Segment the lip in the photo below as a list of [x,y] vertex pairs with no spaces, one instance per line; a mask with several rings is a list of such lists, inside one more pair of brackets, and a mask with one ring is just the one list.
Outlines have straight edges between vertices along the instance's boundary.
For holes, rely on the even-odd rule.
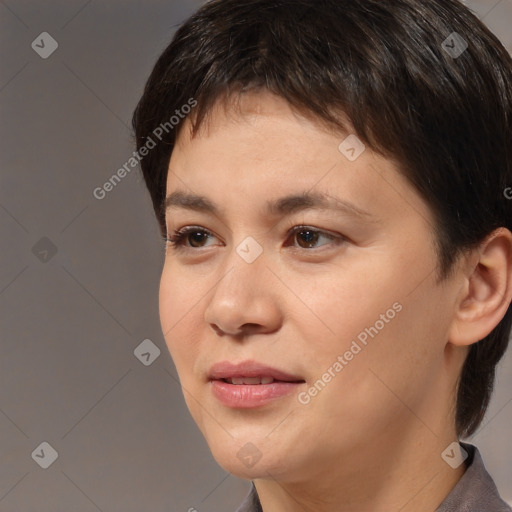
[[[283,398],[296,392],[299,386],[306,382],[303,378],[252,360],[248,360],[236,364],[226,361],[217,363],[212,366],[209,373],[209,381],[213,395],[225,406],[233,408],[251,408],[260,407],[279,398]],[[232,384],[222,379],[242,377],[272,377],[274,382],[267,384]]]
[[219,362],[213,365],[210,370],[209,375],[209,380],[217,380],[238,377],[249,377],[268,376],[277,381],[292,382],[305,381],[301,376],[294,375],[258,362],[250,360],[246,360],[235,364],[228,361]]

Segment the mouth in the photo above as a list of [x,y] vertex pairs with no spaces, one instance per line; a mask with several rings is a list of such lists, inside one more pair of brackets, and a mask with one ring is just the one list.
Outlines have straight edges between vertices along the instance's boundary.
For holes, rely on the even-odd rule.
[[237,385],[261,385],[270,384],[274,382],[287,382],[285,381],[281,381],[277,380],[272,377],[268,376],[262,377],[235,377],[219,379],[230,384]]
[[280,382],[306,382],[302,377],[252,360],[248,360],[238,363],[233,363],[225,361],[214,364],[211,368],[209,374],[209,380],[222,380],[235,385],[263,385],[270,384],[275,381]]
[[259,407],[277,399],[286,397],[297,391],[298,387],[305,383],[304,379],[297,375],[259,363],[252,361],[246,361],[235,364],[225,361],[216,364],[210,369],[209,380],[213,395],[224,405],[231,408],[250,408]]

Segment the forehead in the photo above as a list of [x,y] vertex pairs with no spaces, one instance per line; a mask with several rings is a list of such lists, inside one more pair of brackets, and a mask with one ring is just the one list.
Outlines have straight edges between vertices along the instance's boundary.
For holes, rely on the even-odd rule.
[[[300,111],[284,98],[264,88],[259,88],[250,91],[227,93],[220,94],[211,108],[204,111],[204,116],[198,126],[198,136],[207,136],[226,122],[245,123],[246,127],[250,125],[251,121],[265,117],[272,117],[276,119],[286,119],[293,120],[304,128],[314,126],[318,130],[322,130],[328,134],[337,131],[343,132],[352,130],[351,124],[347,116],[342,112],[337,112],[335,116],[339,126],[329,123],[321,117],[303,109]],[[188,115],[180,129],[176,144],[182,144],[192,138],[192,122],[196,122],[197,115],[201,109],[201,104]]]
[[[185,120],[170,160],[167,184],[167,207],[182,207],[218,213],[218,205],[212,205],[216,196],[221,203],[241,195],[248,201],[261,203],[260,211],[283,214],[292,210],[292,204],[306,208],[310,206],[344,206],[368,220],[381,210],[408,209],[429,218],[429,209],[402,175],[396,162],[376,154],[350,133],[331,129],[294,111],[287,101],[269,92],[260,91],[245,94],[230,101],[224,98],[216,103],[196,134],[192,136],[190,119]],[[227,188],[231,194],[224,193]]]

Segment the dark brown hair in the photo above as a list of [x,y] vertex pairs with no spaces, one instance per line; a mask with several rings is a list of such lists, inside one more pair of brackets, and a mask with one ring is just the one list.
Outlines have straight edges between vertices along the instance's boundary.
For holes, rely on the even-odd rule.
[[[512,230],[512,202],[504,197],[504,190],[512,184],[512,59],[500,42],[470,10],[455,0],[212,0],[203,6],[179,28],[155,65],[132,119],[138,151],[151,140],[156,145],[142,158],[141,166],[163,237],[166,231],[164,204],[169,159],[182,124],[170,126],[169,119],[193,98],[198,103],[191,118],[195,134],[217,100],[262,87],[286,99],[295,110],[340,130],[347,130],[338,113],[344,113],[351,123],[350,129],[371,149],[398,162],[402,173],[429,205],[436,221],[433,227],[439,260],[438,275],[440,281],[449,275],[459,255],[481,243],[493,230],[502,226]],[[498,326],[485,338],[471,346],[457,386],[456,426],[459,437],[471,436],[482,421],[493,390],[496,366],[506,350],[512,322],[511,306]],[[153,131],[167,121],[167,128],[156,138]]]

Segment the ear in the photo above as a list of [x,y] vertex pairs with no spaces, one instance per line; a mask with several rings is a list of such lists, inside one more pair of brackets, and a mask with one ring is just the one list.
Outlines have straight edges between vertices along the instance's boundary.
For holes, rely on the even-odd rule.
[[464,284],[458,299],[456,312],[449,333],[449,342],[458,346],[465,346],[473,344],[486,337],[501,321],[510,305],[512,298],[512,234],[507,228],[499,228],[491,233],[479,247],[473,251],[467,259],[464,269]]

